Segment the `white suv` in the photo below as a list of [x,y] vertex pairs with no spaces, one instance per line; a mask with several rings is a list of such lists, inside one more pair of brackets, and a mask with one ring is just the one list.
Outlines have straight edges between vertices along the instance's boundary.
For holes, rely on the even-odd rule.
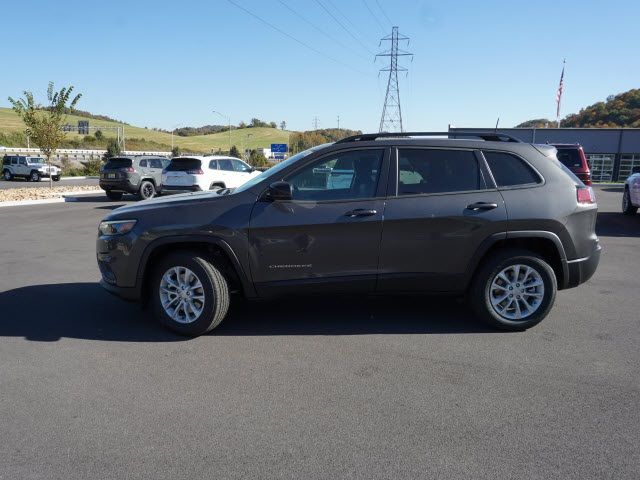
[[236,158],[221,156],[191,156],[173,158],[162,174],[162,192],[179,191],[194,191],[213,190],[223,188],[236,188],[260,173],[244,162]]
[[47,166],[43,158],[39,157],[34,157],[15,155],[5,155],[2,164],[2,175],[5,180],[10,181],[17,177],[25,178],[28,181],[40,181],[41,178],[48,178],[50,175],[54,181],[60,181],[61,169],[53,165]]
[[622,200],[622,213],[629,215],[635,214],[640,206],[640,171],[636,171],[636,167],[633,174],[629,176],[625,182]]

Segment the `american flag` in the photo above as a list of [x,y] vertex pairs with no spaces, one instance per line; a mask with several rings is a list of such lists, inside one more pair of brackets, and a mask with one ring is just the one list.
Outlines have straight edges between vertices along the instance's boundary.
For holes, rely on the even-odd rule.
[[558,119],[560,115],[561,100],[564,87],[563,79],[564,75],[564,61],[563,63],[563,67],[557,92],[556,98],[557,106],[557,110],[556,115]]

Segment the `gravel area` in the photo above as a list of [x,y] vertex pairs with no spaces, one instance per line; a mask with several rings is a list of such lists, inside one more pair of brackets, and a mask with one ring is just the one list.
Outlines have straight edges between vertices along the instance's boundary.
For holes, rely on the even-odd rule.
[[57,198],[67,194],[87,192],[91,192],[96,190],[98,186],[92,185],[76,185],[72,186],[68,185],[56,186],[52,188],[15,188],[0,190],[0,202],[7,201],[32,200],[39,200],[44,199]]

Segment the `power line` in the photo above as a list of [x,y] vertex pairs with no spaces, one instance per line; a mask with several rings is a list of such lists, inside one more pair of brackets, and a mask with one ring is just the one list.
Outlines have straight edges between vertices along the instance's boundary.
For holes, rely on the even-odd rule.
[[357,72],[363,75],[367,74],[350,65],[330,56],[300,40],[286,32],[237,3],[233,0],[226,0],[237,8],[241,10],[278,32],[299,44],[312,51],[332,61]]
[[[353,33],[337,18],[327,9],[325,5],[320,2],[320,0],[315,0],[325,11],[329,15],[357,42],[366,50],[373,55],[373,52],[357,37]],[[230,1],[232,0],[227,0]]]
[[393,26],[393,23],[388,16],[382,7],[378,0],[375,0],[376,3],[378,7],[382,13],[389,23],[389,24]]
[[385,28],[382,23],[374,13],[372,9],[369,6],[366,0],[362,0],[362,1],[366,8],[374,19],[378,24],[383,31],[385,30]]
[[364,60],[368,59],[363,55],[334,37],[330,35],[323,30],[305,17],[294,9],[292,7],[282,0],[278,0],[283,6],[289,10],[295,15],[324,35],[326,37],[335,42],[344,48],[349,50]]
[[334,4],[332,0],[325,0],[333,9],[335,12],[339,13],[348,24],[351,25],[352,29],[366,42],[367,38],[366,33],[365,35],[356,24],[346,15]]

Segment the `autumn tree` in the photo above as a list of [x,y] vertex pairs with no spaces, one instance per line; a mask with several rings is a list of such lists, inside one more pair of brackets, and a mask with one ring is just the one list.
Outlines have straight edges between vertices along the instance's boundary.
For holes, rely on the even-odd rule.
[[[49,169],[51,168],[51,158],[60,147],[66,138],[66,133],[63,128],[66,123],[66,112],[72,112],[82,95],[78,94],[72,97],[74,86],[64,87],[55,92],[53,82],[49,82],[47,90],[47,105],[37,104],[31,91],[23,91],[24,97],[17,99],[10,97],[8,99],[13,109],[23,121],[26,127],[24,132],[34,144],[38,146],[41,152],[46,158]],[[52,188],[52,176],[49,174],[50,186]]]

